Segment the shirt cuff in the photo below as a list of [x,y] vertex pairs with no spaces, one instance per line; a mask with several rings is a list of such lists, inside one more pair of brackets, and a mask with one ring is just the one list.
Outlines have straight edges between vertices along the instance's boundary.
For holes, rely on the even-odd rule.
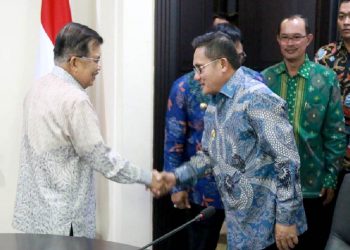
[[187,188],[185,188],[180,186],[176,186],[173,188],[172,189],[170,193],[170,194],[179,193],[177,192],[187,191]]
[[337,185],[337,176],[334,176],[330,174],[329,174],[325,176],[323,184],[323,188],[330,189],[336,189]]
[[143,169],[139,169],[141,170],[140,173],[140,179],[139,183],[145,184],[145,185],[149,187],[150,185],[151,187],[152,181],[152,173],[151,171],[147,171]]

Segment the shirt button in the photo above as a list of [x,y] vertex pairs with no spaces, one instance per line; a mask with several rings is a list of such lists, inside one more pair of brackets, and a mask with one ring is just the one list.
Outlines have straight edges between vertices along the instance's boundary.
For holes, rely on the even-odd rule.
[[205,110],[207,107],[208,106],[207,103],[203,103],[205,102],[201,103],[200,104],[200,109]]
[[214,128],[211,132],[211,137],[214,138],[216,137],[216,132]]

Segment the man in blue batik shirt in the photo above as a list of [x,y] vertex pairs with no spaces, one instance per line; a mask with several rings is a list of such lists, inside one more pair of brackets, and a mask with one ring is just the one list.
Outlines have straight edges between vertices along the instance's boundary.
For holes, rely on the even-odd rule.
[[302,203],[302,197],[299,176],[299,169],[300,161],[293,134],[293,129],[288,121],[285,101],[276,95],[261,82],[253,78],[242,69],[233,42],[223,32],[212,32],[196,38],[192,43],[195,50],[193,62],[195,70],[195,80],[199,81],[204,94],[211,95],[204,119],[204,129],[201,150],[187,162],[183,163],[171,173],[163,172],[163,179],[167,184],[169,189],[176,184],[182,188],[190,187],[196,184],[199,177],[212,173],[214,177],[224,205],[228,230],[227,237],[228,249],[274,249],[274,241],[279,249],[291,249],[298,243],[298,236],[307,229],[305,215]]
[[[170,91],[166,116],[164,159],[164,170],[169,172],[174,170],[184,162],[189,160],[197,151],[201,149],[201,142],[204,125],[203,118],[209,100],[209,96],[203,94],[199,82],[194,79],[195,72],[193,71],[184,75],[175,81]],[[184,244],[191,250],[215,250],[217,245],[221,229],[225,216],[222,202],[213,175],[208,175],[198,180],[197,184],[189,189],[185,188],[175,187],[172,191],[171,199],[175,208],[186,210],[182,212],[178,212],[185,221],[190,220],[206,207],[210,205],[216,207],[216,212],[214,216],[207,220],[193,224],[188,227],[187,234],[188,243]],[[245,56],[241,42],[241,34],[239,29],[229,24],[225,23],[214,26],[211,31],[221,31],[228,35],[235,45],[236,51],[240,58],[240,63],[243,63]],[[251,74],[253,78],[262,81],[262,76],[257,72],[245,67],[241,67],[247,74]],[[179,220],[178,225],[183,224]]]

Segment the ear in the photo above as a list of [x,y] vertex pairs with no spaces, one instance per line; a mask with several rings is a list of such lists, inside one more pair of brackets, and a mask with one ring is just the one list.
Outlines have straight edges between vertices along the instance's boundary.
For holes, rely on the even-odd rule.
[[69,65],[72,70],[77,69],[79,63],[79,59],[78,61],[76,56],[71,56],[68,62]]
[[308,45],[312,42],[314,37],[313,38],[313,33],[312,35],[311,33],[307,35],[308,42],[307,45]]
[[226,72],[227,71],[230,64],[229,63],[227,58],[220,58],[220,62],[221,70],[222,72]]

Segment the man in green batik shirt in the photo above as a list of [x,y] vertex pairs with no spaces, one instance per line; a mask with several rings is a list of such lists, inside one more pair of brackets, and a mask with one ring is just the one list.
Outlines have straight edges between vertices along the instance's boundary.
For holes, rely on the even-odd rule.
[[289,120],[293,126],[296,141],[301,160],[301,183],[303,195],[303,201],[309,230],[300,238],[300,242],[296,249],[323,249],[329,234],[332,212],[330,204],[334,196],[334,191],[336,187],[340,161],[344,155],[346,144],[343,114],[338,80],[334,72],[321,65],[311,62],[306,54],[306,48],[311,42],[313,38],[308,25],[307,19],[299,15],[295,15],[282,20],[278,28],[277,39],[283,57],[283,61],[266,69],[262,72],[269,87],[277,94],[286,100],[288,104],[288,112]]

